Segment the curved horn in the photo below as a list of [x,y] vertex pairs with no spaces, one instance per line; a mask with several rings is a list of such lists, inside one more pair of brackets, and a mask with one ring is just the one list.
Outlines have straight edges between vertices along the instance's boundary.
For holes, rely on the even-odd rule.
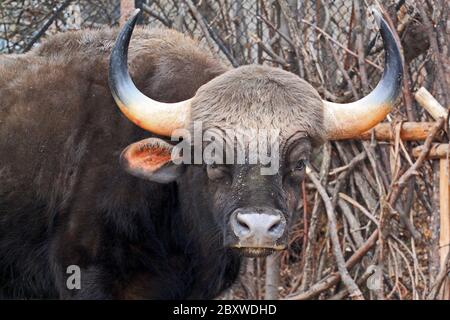
[[129,42],[140,10],[137,8],[133,14],[123,27],[118,36],[110,57],[109,70],[109,87],[116,102],[120,109],[125,115],[129,119],[137,125],[146,130],[164,136],[170,136],[174,129],[186,127],[190,112],[191,99],[185,101],[174,103],[164,103],[153,100],[142,93],[137,89],[129,75],[127,61]]
[[328,139],[333,140],[352,138],[370,129],[383,120],[390,111],[400,91],[403,72],[403,64],[399,47],[390,28],[387,23],[383,18],[379,11],[373,10],[374,15],[379,28],[384,43],[385,57],[385,68],[381,79],[376,87],[370,94],[359,100],[348,104],[340,104],[324,101],[324,119]]

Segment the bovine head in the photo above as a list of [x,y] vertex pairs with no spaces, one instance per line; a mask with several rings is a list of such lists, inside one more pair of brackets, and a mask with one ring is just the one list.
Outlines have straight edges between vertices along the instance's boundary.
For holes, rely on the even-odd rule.
[[262,66],[244,66],[226,72],[202,86],[193,98],[177,103],[162,103],[155,101],[139,92],[132,82],[127,69],[127,49],[136,18],[137,11],[121,32],[111,55],[110,68],[110,86],[114,97],[122,112],[131,120],[140,126],[156,134],[183,138],[182,142],[176,145],[157,138],[151,138],[134,143],[124,150],[121,157],[123,167],[133,175],[161,183],[176,181],[182,184],[188,184],[196,190],[196,205],[202,208],[223,232],[223,242],[225,246],[236,248],[246,255],[260,256],[285,247],[292,214],[298,201],[301,183],[312,147],[327,139],[337,139],[353,137],[369,129],[382,120],[389,111],[398,94],[401,82],[402,64],[399,49],[387,24],[376,11],[385,45],[386,55],[386,67],[382,79],[372,93],[357,102],[341,105],[323,101],[313,87],[292,73],[278,69]]
[[[260,66],[245,66],[227,72],[201,87],[192,101],[191,117],[192,122],[185,132],[177,131],[184,139],[182,143],[175,146],[157,138],[146,139],[129,146],[122,155],[122,165],[131,173],[146,179],[164,183],[178,179],[181,188],[197,194],[193,199],[203,211],[211,214],[214,222],[223,232],[225,245],[236,248],[248,255],[263,255],[285,247],[291,218],[299,196],[301,183],[312,145],[318,145],[323,139],[323,104],[318,94],[310,85],[291,73],[278,69]],[[174,148],[180,147],[191,156],[179,164]],[[208,157],[207,151],[214,148],[213,157]],[[202,149],[197,153],[196,148]]]

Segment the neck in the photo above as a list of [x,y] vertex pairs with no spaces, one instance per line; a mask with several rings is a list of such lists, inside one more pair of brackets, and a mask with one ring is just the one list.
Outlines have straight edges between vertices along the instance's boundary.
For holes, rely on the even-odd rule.
[[213,216],[210,212],[206,212],[204,207],[198,204],[204,203],[193,193],[187,192],[184,197],[180,196],[180,202],[179,209],[180,219],[176,225],[177,232],[184,235],[183,248],[184,252],[189,253],[189,270],[191,270],[195,279],[191,297],[198,298],[207,296],[211,298],[216,296],[221,292],[231,286],[237,277],[239,271],[241,259],[239,255],[234,252],[230,249],[223,246],[223,232],[214,221]]

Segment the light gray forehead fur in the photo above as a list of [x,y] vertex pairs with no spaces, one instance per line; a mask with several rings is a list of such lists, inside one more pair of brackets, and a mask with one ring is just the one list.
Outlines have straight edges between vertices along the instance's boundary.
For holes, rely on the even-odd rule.
[[198,90],[193,100],[191,117],[191,121],[202,121],[203,130],[211,128],[231,129],[244,128],[272,130],[280,129],[281,139],[286,139],[298,131],[302,131],[312,138],[314,144],[318,144],[324,141],[325,135],[323,116],[323,103],[317,91],[308,83],[292,73],[279,69],[266,66],[254,65],[249,65],[230,70],[208,82]]

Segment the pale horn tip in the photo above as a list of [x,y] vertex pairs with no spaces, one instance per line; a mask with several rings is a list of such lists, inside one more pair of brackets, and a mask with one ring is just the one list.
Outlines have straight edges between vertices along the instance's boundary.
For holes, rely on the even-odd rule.
[[373,15],[375,19],[376,23],[379,29],[381,27],[382,15],[379,9],[374,6],[373,5],[370,9],[370,11]]

